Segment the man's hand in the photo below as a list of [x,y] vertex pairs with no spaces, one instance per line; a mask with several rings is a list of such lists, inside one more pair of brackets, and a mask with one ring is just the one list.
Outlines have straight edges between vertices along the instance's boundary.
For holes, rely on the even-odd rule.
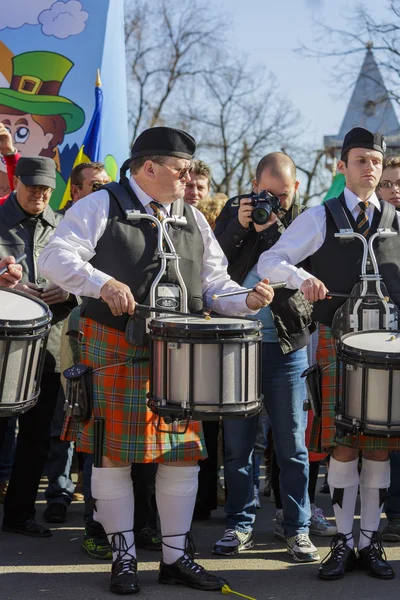
[[259,233],[267,229],[272,225],[278,221],[278,218],[276,214],[272,212],[269,219],[267,223],[263,225],[259,225],[255,223],[252,224],[254,224],[254,228],[257,233]]
[[240,201],[240,205],[238,213],[238,219],[240,224],[243,228],[247,229],[252,221],[251,215],[253,208],[251,204],[251,198],[242,198]]
[[10,154],[14,153],[15,149],[13,145],[13,142],[11,134],[8,130],[3,123],[0,123],[0,153],[4,155],[5,154]]
[[39,290],[38,292],[38,286],[35,284],[29,282],[25,283],[18,283],[15,289],[26,293],[40,299],[42,294]]
[[135,309],[135,301],[133,296],[129,287],[123,283],[118,281],[113,278],[103,285],[100,292],[100,296],[109,306],[113,315],[116,316],[120,316],[124,313],[133,314]]
[[3,287],[11,288],[15,287],[17,283],[21,280],[22,276],[22,266],[19,264],[15,264],[15,259],[12,255],[0,260],[0,270],[8,266],[8,271],[4,275],[0,276],[0,286]]
[[316,278],[312,277],[303,282],[300,288],[300,290],[304,295],[306,299],[310,302],[314,302],[325,299],[329,294],[328,290],[322,282]]
[[272,287],[268,285],[269,281],[268,279],[264,279],[258,283],[253,292],[249,293],[246,300],[246,304],[250,310],[258,310],[264,307],[269,305],[272,301],[274,296],[274,291]]
[[49,305],[66,302],[65,301],[68,299],[69,293],[61,288],[55,284],[51,284],[40,294],[40,298]]

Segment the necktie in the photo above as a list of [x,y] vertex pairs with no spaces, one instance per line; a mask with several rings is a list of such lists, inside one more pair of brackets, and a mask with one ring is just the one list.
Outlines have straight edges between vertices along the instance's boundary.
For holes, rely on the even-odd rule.
[[370,225],[368,217],[366,213],[369,203],[361,201],[358,204],[360,211],[358,216],[356,222],[358,233],[362,234],[365,238],[369,234]]
[[[153,211],[154,215],[160,222],[163,220],[164,216],[161,210],[161,204],[153,200],[150,204],[151,207]],[[163,237],[163,250],[167,252],[168,248],[165,239]],[[155,228],[157,227],[155,223],[151,223],[152,227]],[[156,231],[157,233],[158,236],[158,227]]]
[[155,217],[161,222],[163,218],[163,214],[161,210],[161,204],[155,201],[151,201],[150,205],[153,211]]

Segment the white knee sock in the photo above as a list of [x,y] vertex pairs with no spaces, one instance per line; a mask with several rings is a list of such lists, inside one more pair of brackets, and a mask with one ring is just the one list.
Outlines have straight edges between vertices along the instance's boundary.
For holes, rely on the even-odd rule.
[[[114,536],[115,551],[112,553],[114,562],[118,555],[129,560],[132,556],[136,557],[136,550],[134,544],[133,522],[134,518],[134,501],[133,486],[131,476],[131,466],[118,468],[99,468],[93,467],[92,474],[92,495],[96,502],[95,518],[103,527],[111,544]],[[111,535],[122,531],[126,545],[121,536]]]
[[[371,543],[371,532],[378,531],[382,509],[382,505],[380,499],[380,490],[389,488],[390,482],[390,461],[376,461],[367,459],[363,457],[362,462],[362,469],[360,477],[361,520],[360,527],[360,537],[358,547],[359,551]],[[361,530],[366,530],[364,534]]]
[[331,458],[329,463],[328,480],[331,497],[333,500],[334,490],[343,490],[342,507],[337,502],[333,506],[338,532],[347,536],[347,544],[350,548],[354,548],[353,532],[353,527],[355,508],[357,498],[359,478],[358,467],[358,459],[347,462],[342,462]]
[[163,538],[163,563],[172,564],[185,553],[185,547],[186,533],[190,531],[198,486],[199,466],[177,467],[160,464],[157,471],[156,482],[156,498],[160,519],[162,536],[172,536]]

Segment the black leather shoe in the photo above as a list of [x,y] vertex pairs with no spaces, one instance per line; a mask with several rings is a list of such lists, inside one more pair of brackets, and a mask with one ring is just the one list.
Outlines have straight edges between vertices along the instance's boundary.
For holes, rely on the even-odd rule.
[[51,523],[62,523],[66,522],[67,508],[66,504],[60,503],[52,503],[48,505],[43,514],[43,518],[46,522]]
[[386,560],[385,552],[382,546],[381,537],[379,532],[373,532],[371,538],[371,544],[368,546],[358,551],[358,564],[359,568],[366,571],[370,576],[382,579],[391,579],[395,577],[395,573],[393,569]]
[[8,525],[3,522],[2,529],[4,532],[19,533],[31,537],[41,538],[52,537],[52,532],[48,529],[40,525],[34,520],[30,519],[14,525]]
[[158,579],[159,583],[167,584],[171,585],[176,584],[180,584],[188,587],[205,591],[217,591],[221,590],[223,586],[227,584],[226,580],[207,571],[186,554],[172,564],[168,565],[162,562],[160,563]]
[[156,531],[148,527],[146,527],[135,533],[135,542],[136,548],[144,549],[150,551],[161,551],[162,547],[162,537],[158,536]]
[[140,587],[138,583],[137,568],[137,561],[133,556],[128,560],[123,560],[119,557],[112,563],[112,570],[109,588],[111,592],[118,594],[134,594],[140,592]]
[[356,558],[355,551],[347,545],[347,539],[346,535],[340,533],[332,538],[330,552],[321,563],[318,573],[318,577],[325,580],[333,580],[342,578],[346,571],[352,571],[356,566]]

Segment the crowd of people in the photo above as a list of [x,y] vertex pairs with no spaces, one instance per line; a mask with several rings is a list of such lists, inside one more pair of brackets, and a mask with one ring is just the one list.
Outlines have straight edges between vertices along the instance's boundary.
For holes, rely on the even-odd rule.
[[[331,551],[318,567],[318,576],[324,580],[338,579],[357,565],[374,577],[389,579],[396,575],[384,555],[381,540],[400,542],[400,438],[336,437],[334,420],[335,342],[331,330],[334,313],[345,300],[328,296],[331,289],[350,293],[358,279],[362,251],[354,244],[337,245],[335,224],[324,205],[308,209],[300,204],[295,162],[283,152],[271,152],[259,160],[249,194],[267,191],[279,200],[279,208],[261,225],[254,222],[252,199],[212,194],[212,168],[195,157],[196,142],[188,133],[163,126],[145,130],[134,142],[129,159],[122,165],[119,184],[112,183],[102,163],[80,163],[71,173],[71,201],[55,213],[48,205],[57,180],[54,160],[47,157],[20,157],[7,128],[0,122],[0,152],[7,167],[11,193],[0,200],[0,268],[6,267],[0,286],[15,289],[47,304],[53,314],[37,405],[16,417],[0,417],[0,500],[4,505],[2,531],[40,538],[52,536],[50,529],[35,520],[35,503],[41,477],[47,475],[45,522],[65,523],[70,503],[82,492],[85,528],[81,549],[91,558],[112,561],[110,590],[121,595],[139,592],[136,547],[162,553],[158,578],[160,583],[176,583],[202,590],[220,590],[227,580],[210,572],[193,560],[191,532],[192,519],[208,519],[219,503],[225,505],[226,529],[216,533],[212,554],[230,557],[253,547],[253,531],[260,502],[260,468],[264,462],[267,473],[264,494],[272,496],[276,507],[274,534],[285,543],[294,562],[319,562],[321,557],[309,535],[332,537]],[[191,422],[183,434],[173,426],[159,430],[156,415],[148,408],[149,350],[143,318],[135,314],[135,303],[148,304],[150,286],[159,270],[157,236],[147,220],[129,222],[125,213],[126,206],[161,220],[169,216],[174,205],[186,219],[184,226],[169,228],[169,236],[181,258],[180,267],[187,290],[189,313],[199,313],[208,308],[219,314],[255,318],[262,322],[262,383],[264,407],[259,416],[220,421]],[[353,228],[367,238],[378,229],[384,203],[392,204],[391,227],[399,233],[400,185],[400,156],[386,156],[383,137],[356,127],[346,135],[338,167],[347,182],[339,201]],[[68,409],[68,369],[77,363],[88,367],[92,383],[92,412],[82,421]],[[392,276],[399,269],[400,238],[395,236],[376,255],[390,298],[400,308],[400,279]],[[308,391],[302,374],[310,364],[318,335],[317,362],[323,366],[321,419],[304,409]],[[330,492],[336,524],[314,503],[320,462],[329,466],[325,490]],[[354,507],[360,487],[361,525],[356,554],[353,536]],[[96,419],[104,424],[100,463],[95,457],[98,447]],[[179,285],[178,275],[171,267],[161,281]],[[252,288],[252,292],[214,299],[214,295]],[[379,534],[382,509],[389,521]],[[71,481],[72,464],[78,472],[78,485]],[[270,284],[284,281],[287,287],[274,290]],[[223,489],[218,479],[222,465],[225,483]]]

